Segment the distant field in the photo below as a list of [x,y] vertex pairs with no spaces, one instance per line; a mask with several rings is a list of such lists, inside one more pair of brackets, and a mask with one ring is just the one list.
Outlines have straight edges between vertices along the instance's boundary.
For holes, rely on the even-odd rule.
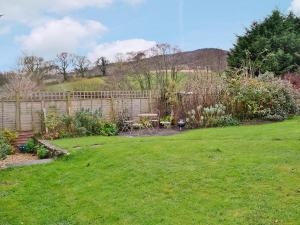
[[43,88],[44,91],[54,91],[52,92],[61,91],[98,91],[102,89],[105,84],[105,78],[95,77],[97,78],[83,78],[69,81],[58,84],[53,85],[49,85]]
[[[51,84],[46,86],[41,90],[46,91],[54,92],[61,91],[98,91],[110,89],[109,86],[109,79],[113,78],[109,76],[104,78],[99,77],[89,78],[82,78],[74,79],[58,84]],[[139,90],[140,88],[138,80],[133,76],[128,76],[127,80],[128,82],[121,81],[124,83],[127,83],[127,89],[135,90]],[[182,88],[186,81],[188,76],[188,73],[184,72],[180,72],[179,74],[178,72],[178,77],[177,82],[178,88]],[[152,82],[152,86],[154,90],[157,86],[157,82],[156,75],[153,75]]]

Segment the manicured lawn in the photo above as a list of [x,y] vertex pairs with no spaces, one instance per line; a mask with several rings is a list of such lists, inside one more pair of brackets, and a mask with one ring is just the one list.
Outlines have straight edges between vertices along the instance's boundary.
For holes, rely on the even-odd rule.
[[[295,225],[300,224],[300,117],[285,122],[264,125],[198,130],[187,132],[180,135],[168,137],[130,138],[118,137],[91,137],[55,141],[56,144],[70,150],[72,154],[51,164],[5,170],[0,172],[0,224],[24,224],[28,225],[43,224],[126,224],[130,225],[167,224],[172,225],[181,224],[185,225],[194,224],[254,224],[270,224]],[[75,150],[74,146],[80,146],[83,148]]]

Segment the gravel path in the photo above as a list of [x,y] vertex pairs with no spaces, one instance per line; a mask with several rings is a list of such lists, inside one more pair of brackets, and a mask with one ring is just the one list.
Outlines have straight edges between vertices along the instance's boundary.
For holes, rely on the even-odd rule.
[[36,155],[28,154],[17,153],[19,152],[16,153],[12,155],[8,155],[6,159],[4,160],[0,160],[0,168],[4,168],[8,165],[20,163],[22,163],[34,160],[38,160],[38,157]]

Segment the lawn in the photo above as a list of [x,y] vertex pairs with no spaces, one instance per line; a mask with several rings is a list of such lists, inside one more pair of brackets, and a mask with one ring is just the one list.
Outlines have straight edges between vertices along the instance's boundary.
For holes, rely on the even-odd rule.
[[148,225],[167,224],[171,225],[206,224],[242,224],[265,225],[270,224],[295,225],[300,224],[300,117],[283,122],[263,125],[196,130],[169,137],[128,138],[122,137],[90,137],[55,141],[56,144],[71,151],[71,155],[58,160],[51,164],[11,169],[0,171],[0,224],[24,224],[28,225],[43,224],[83,224],[107,224]]

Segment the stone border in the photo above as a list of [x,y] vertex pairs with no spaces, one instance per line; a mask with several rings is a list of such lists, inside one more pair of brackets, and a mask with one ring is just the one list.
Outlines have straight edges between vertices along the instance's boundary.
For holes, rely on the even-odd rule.
[[55,159],[61,156],[70,154],[69,152],[65,150],[53,145],[46,140],[34,139],[36,140],[38,144],[43,146],[47,149],[49,150],[50,154],[49,153],[50,158],[46,159],[30,160],[28,161],[15,163],[7,164],[3,167],[0,168],[0,170],[8,168],[18,167],[35,165],[46,164],[53,162]]
[[52,158],[56,158],[64,155],[68,155],[71,154],[67,151],[63,149],[53,145],[46,140],[36,139],[37,143],[43,146],[48,149],[50,153],[50,157]]

